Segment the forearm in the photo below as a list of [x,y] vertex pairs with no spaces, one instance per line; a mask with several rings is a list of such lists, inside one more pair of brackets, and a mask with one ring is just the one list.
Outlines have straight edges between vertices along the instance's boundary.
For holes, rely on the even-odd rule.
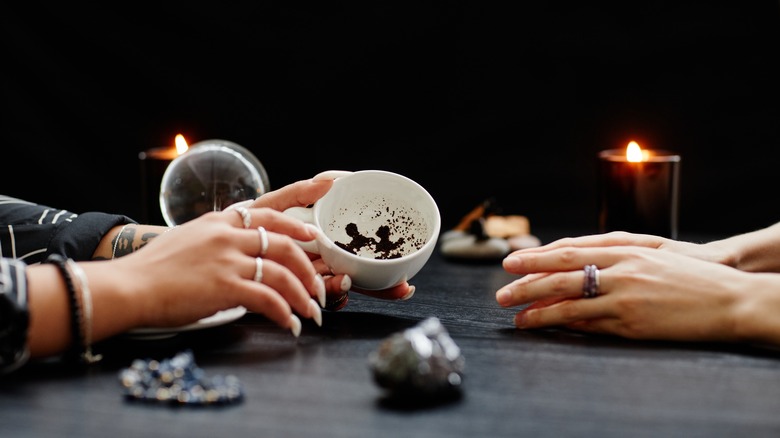
[[749,272],[780,272],[780,222],[764,229],[742,234],[706,244],[717,248],[727,256],[723,263],[741,270]]

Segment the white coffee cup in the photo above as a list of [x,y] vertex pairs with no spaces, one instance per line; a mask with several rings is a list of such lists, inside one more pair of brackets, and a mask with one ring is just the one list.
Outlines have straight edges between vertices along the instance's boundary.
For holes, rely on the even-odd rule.
[[428,192],[416,182],[400,174],[379,170],[364,170],[355,172],[339,171],[326,171],[314,178],[335,178],[332,188],[310,207],[294,207],[287,209],[285,213],[311,224],[320,230],[318,238],[310,242],[297,242],[307,252],[319,254],[328,267],[336,274],[347,274],[351,277],[353,286],[368,290],[382,290],[400,284],[416,275],[429,259],[435,247],[440,232],[441,220],[437,204]]

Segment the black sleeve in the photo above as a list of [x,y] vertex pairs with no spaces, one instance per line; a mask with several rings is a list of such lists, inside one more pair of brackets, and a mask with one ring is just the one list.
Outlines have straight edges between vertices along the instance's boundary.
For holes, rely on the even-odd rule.
[[89,212],[78,214],[65,210],[58,209],[6,196],[0,194],[0,256],[23,260],[28,264],[38,263],[44,260],[51,254],[55,253],[77,261],[90,260],[101,239],[114,226],[137,222],[126,216],[97,212]]
[[27,288],[26,265],[24,261],[0,258],[0,374],[8,373],[24,365],[29,357],[29,350],[27,346],[27,334],[29,326],[29,313]]

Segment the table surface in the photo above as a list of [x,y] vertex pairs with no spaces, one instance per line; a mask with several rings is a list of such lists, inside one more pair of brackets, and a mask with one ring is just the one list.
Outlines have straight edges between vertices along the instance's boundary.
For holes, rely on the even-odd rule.
[[[515,278],[502,270],[499,263],[465,263],[448,260],[436,253],[412,282],[418,287],[415,296],[407,302],[390,302],[353,294],[347,308],[337,312],[325,312],[321,329],[307,320],[298,340],[260,315],[251,313],[232,323],[154,341],[120,338],[104,343],[105,361],[86,370],[65,369],[56,363],[33,364],[0,380],[0,437],[122,437],[126,436],[325,437],[394,437],[607,436],[656,437],[780,436],[780,352],[744,346],[633,341],[557,330],[521,331],[512,328],[514,310],[497,307],[494,291]],[[461,397],[435,402],[395,402],[374,382],[367,358],[387,336],[411,327],[431,315],[439,318],[461,349],[466,361]],[[165,358],[187,349],[193,350],[198,365],[209,375],[234,375],[240,379],[246,395],[239,404],[198,408],[126,401],[117,374],[135,358]]]

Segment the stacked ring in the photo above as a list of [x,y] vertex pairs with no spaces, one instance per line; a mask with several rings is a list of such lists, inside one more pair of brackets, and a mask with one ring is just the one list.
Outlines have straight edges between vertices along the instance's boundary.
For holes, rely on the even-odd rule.
[[237,211],[241,217],[244,229],[249,229],[251,225],[251,216],[249,212],[246,208],[242,207],[237,207],[236,206],[235,211]]
[[265,256],[266,253],[268,249],[269,243],[268,237],[266,229],[262,226],[259,226],[257,229],[259,233],[261,242],[261,247],[260,256]]
[[257,257],[255,258],[256,266],[256,271],[254,277],[254,281],[261,283],[263,278],[263,261],[261,257]]
[[590,265],[584,266],[584,278],[583,285],[582,289],[584,298],[591,298],[595,297],[599,295],[599,270],[596,265]]

